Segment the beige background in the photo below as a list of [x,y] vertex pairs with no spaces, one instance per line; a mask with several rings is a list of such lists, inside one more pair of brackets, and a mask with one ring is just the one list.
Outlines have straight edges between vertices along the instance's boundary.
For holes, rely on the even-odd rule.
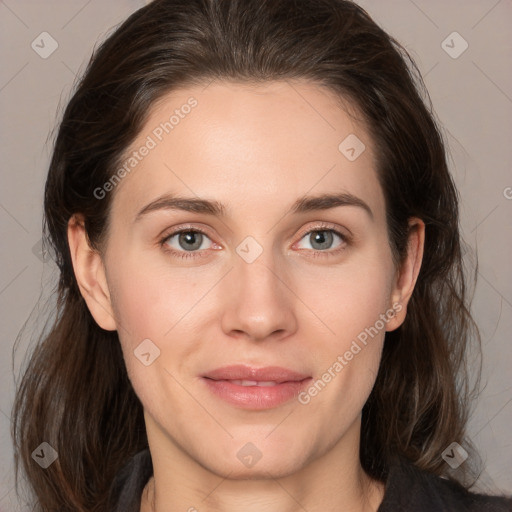
[[[512,423],[512,344],[512,297],[511,260],[512,174],[510,170],[512,151],[512,80],[510,64],[512,53],[512,0],[359,0],[362,6],[412,53],[424,76],[451,151],[452,167],[462,198],[462,225],[465,238],[479,253],[479,278],[473,308],[482,332],[484,355],[484,390],[471,418],[470,432],[486,464],[486,469],[480,480],[481,489],[512,492],[512,448],[510,431]],[[42,194],[51,146],[47,139],[55,123],[58,106],[66,104],[74,78],[87,61],[95,42],[106,35],[112,27],[145,3],[141,0],[6,0],[0,2],[1,66],[0,71],[1,153],[0,226],[1,248],[0,299],[1,314],[0,409],[0,511],[26,510],[16,498],[13,488],[12,452],[9,431],[9,420],[14,388],[12,348],[16,336],[30,315],[30,322],[13,365],[18,368],[38,314],[45,314],[40,297],[46,296],[55,282],[54,265],[44,261],[37,250],[41,235]],[[43,60],[30,45],[43,32],[48,32],[58,45],[55,52]],[[455,31],[463,37],[451,36],[447,40],[449,54],[442,48],[442,42]],[[459,56],[453,58],[466,44],[469,48]]]

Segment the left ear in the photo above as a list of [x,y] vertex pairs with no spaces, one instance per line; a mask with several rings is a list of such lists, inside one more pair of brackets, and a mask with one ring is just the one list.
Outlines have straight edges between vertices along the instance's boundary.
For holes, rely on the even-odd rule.
[[407,247],[407,254],[400,268],[397,272],[395,284],[391,295],[391,299],[395,316],[388,321],[386,327],[386,331],[392,331],[396,329],[404,322],[407,311],[407,305],[412,294],[419,274],[423,257],[425,234],[425,224],[421,219],[414,217],[409,219],[409,233]]

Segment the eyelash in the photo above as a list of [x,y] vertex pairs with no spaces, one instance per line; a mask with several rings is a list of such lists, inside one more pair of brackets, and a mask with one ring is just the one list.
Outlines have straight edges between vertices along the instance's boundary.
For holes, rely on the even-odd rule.
[[[198,228],[191,228],[182,228],[167,234],[162,238],[160,239],[159,244],[163,250],[171,254],[175,257],[185,259],[190,258],[205,257],[209,256],[207,254],[201,255],[202,251],[177,251],[166,247],[166,242],[172,237],[184,233],[201,233],[209,238],[208,234],[204,231]],[[328,257],[334,255],[336,255],[345,249],[345,245],[349,244],[351,241],[350,237],[327,225],[318,225],[302,234],[298,240],[302,240],[306,235],[317,232],[331,232],[338,236],[344,244],[336,249],[332,250],[318,250],[300,249],[314,252],[313,253],[312,257]]]

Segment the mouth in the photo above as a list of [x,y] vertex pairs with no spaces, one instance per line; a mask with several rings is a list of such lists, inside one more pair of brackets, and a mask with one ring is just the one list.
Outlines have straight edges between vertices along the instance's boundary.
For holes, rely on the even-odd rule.
[[274,386],[278,384],[276,381],[261,381],[241,380],[230,380],[229,382],[236,385],[243,386],[254,386],[267,387]]
[[216,397],[239,408],[257,410],[270,409],[280,406],[296,397],[311,381],[312,377],[296,371],[285,368],[272,366],[273,367],[255,368],[244,365],[235,365],[216,369],[205,374],[202,378],[210,392]]

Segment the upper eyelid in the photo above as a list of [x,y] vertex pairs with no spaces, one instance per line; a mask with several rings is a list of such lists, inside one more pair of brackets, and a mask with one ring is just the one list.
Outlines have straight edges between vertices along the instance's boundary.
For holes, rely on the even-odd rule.
[[319,231],[333,231],[340,235],[341,237],[345,239],[349,238],[349,235],[343,233],[341,228],[327,224],[324,225],[322,224],[316,226],[308,228],[305,231],[301,232],[300,236],[301,238],[308,234],[312,232]]
[[207,236],[211,239],[211,237],[208,231],[204,228],[195,227],[191,226],[190,227],[184,226],[171,231],[161,236],[162,239],[166,240],[174,236],[182,233],[193,232],[198,232]]

